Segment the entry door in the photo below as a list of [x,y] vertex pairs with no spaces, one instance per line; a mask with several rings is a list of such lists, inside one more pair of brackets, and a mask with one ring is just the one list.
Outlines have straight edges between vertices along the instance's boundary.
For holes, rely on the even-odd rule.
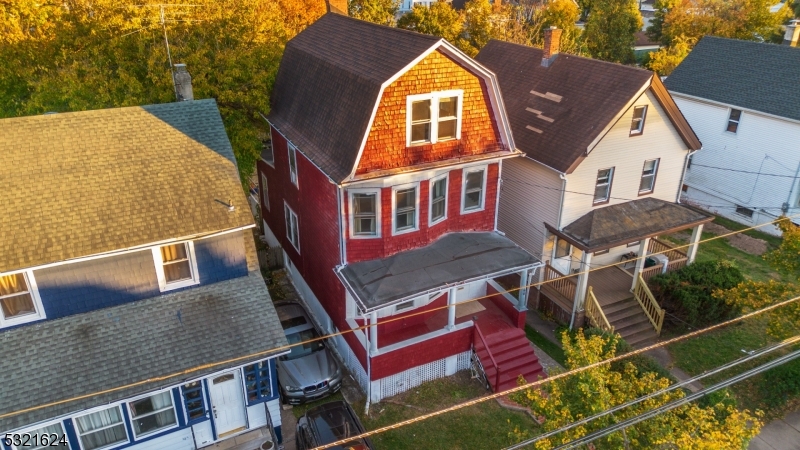
[[244,397],[239,370],[209,378],[209,389],[211,400],[213,415],[218,437],[222,438],[229,434],[246,429],[246,417]]
[[571,252],[572,254],[572,246],[566,241],[562,239],[557,239],[555,243],[555,257],[551,263],[552,267],[565,275],[569,275],[572,261]]

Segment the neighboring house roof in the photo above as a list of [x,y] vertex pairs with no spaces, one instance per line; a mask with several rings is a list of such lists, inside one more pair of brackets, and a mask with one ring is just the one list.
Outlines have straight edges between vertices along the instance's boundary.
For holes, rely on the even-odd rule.
[[665,84],[670,91],[689,95],[729,105],[761,112],[800,121],[800,89],[800,48],[707,36],[701,39],[691,52],[666,80]]
[[[113,307],[4,331],[0,337],[0,415],[81,396],[86,397],[0,419],[0,429],[7,431],[44,420],[102,405],[206,375],[221,370],[274,356],[274,349],[288,345],[261,275],[255,271],[247,276]],[[133,383],[142,384],[97,395],[90,395]]]
[[324,172],[336,182],[346,178],[353,170],[383,83],[412,63],[441,39],[436,37],[400,29],[381,26],[335,14],[329,12],[287,43],[274,86],[269,121]]
[[389,257],[349,264],[337,273],[363,311],[371,311],[421,295],[430,290],[506,272],[517,272],[526,268],[538,266],[541,262],[507,238],[495,232],[448,233],[427,246],[399,253]]
[[634,34],[635,40],[634,47],[655,46],[660,46],[659,42],[653,41],[651,40],[645,31],[639,31]]
[[593,252],[608,249],[620,245],[663,234],[667,234],[689,228],[713,220],[713,216],[686,206],[650,197],[640,199],[595,209],[577,219],[559,231],[550,224],[544,224],[548,230],[584,251]]
[[593,144],[620,115],[628,104],[646,87],[650,87],[688,148],[699,149],[701,144],[658,78],[651,72],[633,67],[560,53],[548,68],[541,65],[543,50],[521,45],[491,40],[475,58],[495,73],[498,78],[517,147],[533,159],[564,173],[571,173],[585,157]]
[[[6,202],[0,220],[0,272],[66,260],[178,238],[199,235],[253,224],[253,218],[243,193],[234,156],[214,99],[14,118],[0,120],[0,178]],[[226,204],[231,198],[236,209],[230,212]]]

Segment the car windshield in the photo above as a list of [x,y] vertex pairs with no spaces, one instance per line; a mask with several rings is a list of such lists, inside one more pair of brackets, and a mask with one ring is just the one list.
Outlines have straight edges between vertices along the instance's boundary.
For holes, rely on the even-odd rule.
[[[291,352],[288,354],[280,357],[281,360],[292,360],[303,357],[324,349],[324,344],[322,340],[312,342],[299,345],[297,345],[291,348]],[[314,339],[319,337],[318,333],[313,328],[299,332],[290,334],[286,336],[290,345]]]

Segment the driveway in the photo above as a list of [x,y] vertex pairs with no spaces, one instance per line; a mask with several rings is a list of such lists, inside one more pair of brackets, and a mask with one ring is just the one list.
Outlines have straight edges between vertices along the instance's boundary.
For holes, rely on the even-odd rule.
[[763,427],[759,435],[754,438],[749,445],[748,450],[800,450],[800,410],[787,415],[785,418],[773,421]]

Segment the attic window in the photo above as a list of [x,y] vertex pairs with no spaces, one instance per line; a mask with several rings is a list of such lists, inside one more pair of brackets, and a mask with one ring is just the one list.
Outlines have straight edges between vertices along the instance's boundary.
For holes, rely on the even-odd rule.
[[192,241],[152,248],[160,289],[162,292],[173,289],[194,285],[199,283],[197,273],[198,273],[196,259],[195,261],[193,244]]
[[463,91],[459,90],[454,90],[407,96],[407,146],[433,143],[460,138],[462,109]]
[[635,106],[634,110],[630,130],[630,135],[642,135],[645,121],[647,106],[644,106]]
[[741,118],[742,110],[732,109],[731,108],[730,112],[727,126],[726,131],[733,133],[737,133],[738,127]]
[[14,325],[39,319],[44,317],[42,307],[33,277],[33,271],[27,271],[6,275],[0,275],[0,327]]

